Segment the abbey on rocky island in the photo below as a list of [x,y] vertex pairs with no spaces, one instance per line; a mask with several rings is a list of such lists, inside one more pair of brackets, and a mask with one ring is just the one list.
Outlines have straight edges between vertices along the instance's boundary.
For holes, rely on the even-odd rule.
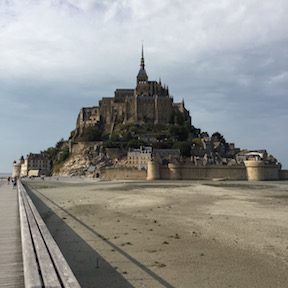
[[[210,138],[208,132],[202,132],[191,125],[191,118],[189,112],[184,105],[184,100],[180,103],[174,103],[173,98],[169,93],[168,86],[162,85],[161,81],[149,81],[145,68],[143,45],[139,72],[136,78],[136,89],[116,89],[114,97],[104,98],[99,102],[99,106],[82,108],[77,119],[76,129],[67,142],[62,140],[57,143],[55,148],[50,148],[39,154],[29,154],[25,160],[22,156],[18,163],[14,160],[13,167],[13,177],[31,177],[49,175],[85,175],[89,177],[100,177],[104,179],[159,180],[209,180],[213,179],[248,180],[288,180],[288,170],[281,170],[281,164],[271,155],[267,154],[267,150],[241,151],[232,143],[227,143],[221,134],[217,131]],[[113,133],[130,127],[124,127],[117,124],[126,124],[141,125],[146,123],[152,125],[142,126],[144,131],[151,126],[162,129],[162,125],[171,128],[176,128],[167,124],[178,126],[190,131],[185,141],[171,140],[178,144],[184,142],[184,148],[189,149],[188,154],[180,153],[181,148],[173,147],[161,147],[161,139],[157,139],[156,135],[150,134],[136,135],[137,139],[146,139],[147,147],[140,144],[137,149],[131,149],[126,153],[120,148],[105,146],[108,134],[111,140]],[[89,140],[84,137],[93,133],[97,136],[99,131],[99,140]],[[53,167],[54,163],[63,165],[60,171],[56,171]],[[167,132],[173,134],[174,129]]]
[[189,112],[184,105],[184,100],[180,103],[174,103],[173,98],[169,93],[168,85],[162,86],[161,80],[157,81],[149,81],[145,68],[143,46],[142,47],[142,51],[140,67],[136,80],[136,89],[116,89],[113,97],[105,97],[99,102],[99,106],[81,108],[77,120],[75,137],[80,136],[86,127],[95,126],[100,123],[103,124],[106,131],[110,131],[116,122],[136,124],[150,123],[157,124],[167,124],[171,122],[175,116],[182,117],[183,121],[191,123],[191,118]]

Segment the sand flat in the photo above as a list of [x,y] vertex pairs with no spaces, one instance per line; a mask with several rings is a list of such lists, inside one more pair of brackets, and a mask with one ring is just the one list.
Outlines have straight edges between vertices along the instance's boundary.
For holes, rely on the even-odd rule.
[[25,182],[33,193],[32,197],[48,227],[79,281],[82,287],[246,287],[288,287],[288,182],[261,182],[165,181],[146,182],[142,181],[97,181],[78,177],[56,178],[45,178],[45,181],[27,180]]

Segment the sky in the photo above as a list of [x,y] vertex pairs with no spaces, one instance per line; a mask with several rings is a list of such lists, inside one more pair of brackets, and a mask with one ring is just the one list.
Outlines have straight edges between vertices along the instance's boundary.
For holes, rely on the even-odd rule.
[[282,163],[284,169],[288,169],[287,134],[288,116],[288,32],[288,1],[282,0],[189,0],[100,0],[0,0],[0,173],[11,172],[13,161],[32,152],[37,153],[55,145],[61,138],[68,139],[71,131],[75,129],[77,116],[82,107],[97,106],[102,97],[113,97],[117,88],[135,88],[137,75],[140,65],[142,42],[144,47],[145,68],[150,80],[166,83],[175,102],[184,102],[192,117],[192,125],[211,134],[219,131],[228,142],[234,143],[241,149],[265,149]]

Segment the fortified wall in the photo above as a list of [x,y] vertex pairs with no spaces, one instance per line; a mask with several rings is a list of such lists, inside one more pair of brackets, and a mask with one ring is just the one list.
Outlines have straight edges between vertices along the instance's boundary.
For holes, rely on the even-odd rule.
[[219,166],[215,165],[207,166],[184,166],[170,163],[164,166],[152,161],[148,162],[147,176],[147,180],[210,180],[215,179],[238,180],[260,181],[267,180],[287,180],[288,173],[282,170],[280,164],[267,165],[262,161],[253,161],[245,161],[245,165]]
[[265,165],[263,161],[246,161],[245,165],[220,166],[216,165],[206,166],[184,166],[170,163],[167,165],[161,165],[157,162],[149,161],[147,171],[124,167],[120,168],[102,168],[100,174],[101,179],[110,180],[116,179],[121,180],[196,180],[211,180],[215,179],[232,180],[260,181],[271,180],[288,180],[288,170],[281,170],[281,164]]
[[130,168],[126,167],[116,168],[107,167],[105,168],[100,169],[100,174],[102,179],[109,180],[146,180],[147,176],[147,174],[145,170],[139,170],[135,168]]
[[265,164],[264,161],[253,161],[249,160],[251,161],[244,161],[246,167],[247,173],[247,177],[249,181],[253,181],[274,180],[285,180],[285,178],[281,178],[284,176],[281,169],[281,164]]
[[147,180],[156,180],[160,179],[167,180],[209,180],[216,179],[239,180],[247,180],[247,174],[245,166],[241,165],[229,166],[218,166],[214,165],[208,166],[183,166],[170,163],[167,165],[160,165],[157,163],[149,162],[147,172]]

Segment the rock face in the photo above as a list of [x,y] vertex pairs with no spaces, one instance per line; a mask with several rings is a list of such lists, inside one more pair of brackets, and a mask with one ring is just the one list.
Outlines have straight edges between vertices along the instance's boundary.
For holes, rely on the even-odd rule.
[[102,167],[106,166],[111,166],[112,162],[106,155],[105,151],[101,143],[97,142],[83,142],[71,145],[70,150],[70,157],[65,162],[58,172],[54,172],[54,175],[70,176],[73,175],[85,175],[91,166],[93,167],[94,171]]

